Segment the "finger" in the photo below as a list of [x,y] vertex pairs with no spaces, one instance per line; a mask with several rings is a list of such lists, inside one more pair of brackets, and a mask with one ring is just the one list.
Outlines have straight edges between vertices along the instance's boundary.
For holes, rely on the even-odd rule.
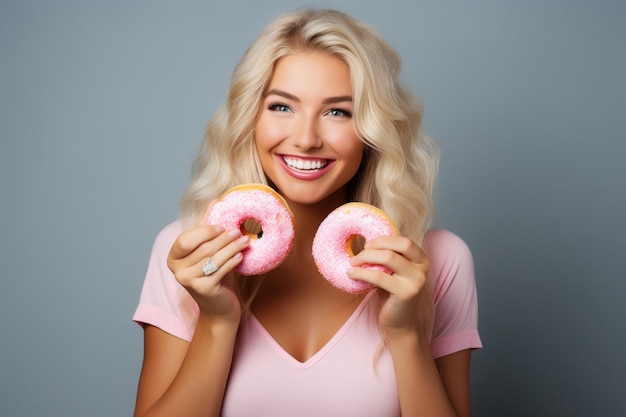
[[394,276],[388,274],[378,269],[373,269],[357,267],[349,268],[346,272],[349,277],[356,280],[364,281],[384,290],[389,293],[394,294],[398,291],[398,279],[394,278]]
[[[411,261],[401,254],[387,249],[369,249],[364,250],[350,260],[350,265],[358,270],[378,270],[385,275],[392,276],[398,279],[407,279],[416,283],[419,287],[427,275],[430,268],[430,261],[426,256],[422,257],[421,262],[415,262]],[[374,276],[370,279],[380,279],[385,278],[384,276]],[[369,275],[364,279],[368,279]],[[377,283],[374,285],[381,285]]]
[[[238,238],[229,242],[214,253],[199,258],[196,263],[196,267],[201,271],[200,275],[204,275],[203,267],[207,262],[212,261],[219,270],[225,269],[227,273],[242,260],[238,258],[242,255],[243,250],[249,245],[249,236],[240,234]],[[233,266],[231,261],[234,258],[239,259]]]
[[382,270],[390,275],[412,276],[415,275],[426,275],[430,268],[430,262],[428,258],[423,256],[419,262],[415,262],[408,259],[402,254],[390,250],[372,249],[366,249],[349,260],[352,267],[371,268]]
[[249,237],[246,235],[242,235],[241,231],[237,229],[233,229],[224,231],[211,240],[205,242],[187,256],[190,263],[197,263],[207,259],[207,257],[214,257],[220,255],[221,251],[228,247],[229,245],[234,244],[234,251],[232,246],[225,251],[225,256],[221,254],[222,258],[230,257],[235,253],[244,249],[249,243]]
[[231,289],[230,281],[226,278],[232,276],[231,272],[242,259],[242,255],[236,255],[236,256],[228,260],[217,268],[214,272],[206,276],[202,270],[202,266],[194,266],[194,268],[188,268],[188,271],[193,270],[192,274],[185,272],[185,275],[181,277],[176,277],[179,283],[189,290],[193,290],[196,294],[201,294],[205,296],[216,295],[215,291],[220,291],[219,287],[224,284]]
[[[220,281],[225,276],[230,276],[230,272],[238,265],[240,264],[243,259],[243,252],[237,252],[231,257],[225,260],[221,265],[216,273],[219,272],[219,276]],[[229,285],[232,286],[232,282],[230,282]]]
[[[185,286],[194,287],[200,292],[204,292],[215,287],[223,281],[227,277],[232,277],[231,271],[243,260],[243,253],[239,252],[227,259],[222,263],[215,262],[216,270],[208,275],[205,275],[201,265],[199,268],[201,272],[198,276],[197,272],[194,277],[189,277],[182,280],[181,284]],[[223,283],[228,287],[232,287],[232,281],[227,280]],[[201,289],[204,288],[205,291]]]
[[170,258],[175,259],[181,259],[193,252],[204,243],[213,239],[220,235],[224,230],[220,225],[207,226],[197,227],[184,232],[177,238],[170,250]]
[[419,263],[427,259],[425,252],[414,242],[409,238],[401,236],[382,236],[366,243],[365,245],[365,249],[384,249],[392,251],[402,255],[410,261]]
[[361,267],[365,265],[374,265],[383,266],[394,272],[399,267],[402,261],[408,262],[402,255],[388,249],[380,249],[366,248],[350,259],[350,266]]
[[419,294],[426,281],[426,275],[418,269],[414,269],[412,275],[403,275],[397,274],[389,275],[383,271],[358,267],[348,269],[347,273],[350,278],[356,279],[370,283],[393,295],[400,300],[410,300]]

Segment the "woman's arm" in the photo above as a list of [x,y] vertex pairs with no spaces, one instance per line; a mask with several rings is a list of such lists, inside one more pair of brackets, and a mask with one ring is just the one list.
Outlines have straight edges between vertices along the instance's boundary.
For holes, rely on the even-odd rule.
[[[429,259],[419,246],[409,239],[395,236],[378,238],[367,244],[364,250],[350,260],[353,267],[347,272],[351,277],[369,282],[384,290],[386,298],[379,313],[379,324],[393,359],[402,417],[425,416],[468,417],[471,413],[469,398],[469,351],[452,354],[440,359],[436,363],[433,359],[428,338],[417,314],[421,297],[431,296],[423,290],[431,265]],[[393,275],[358,267],[364,264],[376,264],[383,265],[393,271]]]
[[[230,370],[236,335],[241,315],[241,306],[236,293],[222,281],[242,259],[241,251],[248,245],[249,239],[238,230],[226,231],[217,226],[201,226],[182,233],[176,240],[169,251],[167,265],[177,280],[195,300],[199,308],[198,317],[191,342],[187,343],[153,326],[146,326],[144,333],[144,360],[138,390],[135,417],[144,416],[219,416],[227,380]],[[217,270],[205,276],[202,266],[210,257],[217,266]]]
[[220,323],[214,323],[211,319],[201,316],[198,321],[192,342],[188,343],[152,326],[146,326],[144,340],[144,359],[138,389],[135,416],[219,416],[226,384],[230,369],[233,349],[237,328]]
[[171,335],[164,331],[151,325],[144,325],[144,351],[142,367],[138,385],[134,417],[145,415],[148,409],[159,400],[170,385],[178,372],[188,349],[189,342]]
[[466,349],[434,360],[438,368],[441,379],[448,396],[456,412],[459,417],[471,417],[471,400],[470,375],[471,349]]
[[447,356],[434,361],[427,343],[423,342],[416,332],[391,335],[388,340],[389,346],[393,359],[402,413],[404,417],[427,415],[432,416],[448,416],[467,417],[471,416],[471,409],[469,376],[470,350],[461,351]]

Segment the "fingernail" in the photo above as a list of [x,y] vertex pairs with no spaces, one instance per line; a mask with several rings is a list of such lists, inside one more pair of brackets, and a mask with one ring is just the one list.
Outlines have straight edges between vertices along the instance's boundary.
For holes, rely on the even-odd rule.
[[237,240],[237,242],[242,244],[246,244],[250,241],[249,236],[245,235],[243,235]]
[[237,229],[233,229],[228,232],[228,236],[232,238],[235,238],[241,235],[241,231]]
[[224,230],[222,226],[217,225],[215,226],[214,227],[214,232],[220,234],[218,233],[222,233]]

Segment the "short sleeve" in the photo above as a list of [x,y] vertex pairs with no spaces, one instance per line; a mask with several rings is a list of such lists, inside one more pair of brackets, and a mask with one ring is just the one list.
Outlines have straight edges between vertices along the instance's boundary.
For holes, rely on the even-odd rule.
[[450,231],[440,229],[429,231],[425,237],[424,250],[431,260],[431,277],[435,280],[434,295],[435,320],[431,344],[431,350],[434,358],[442,357],[466,349],[477,349],[483,347],[478,330],[478,310],[473,258],[470,249],[462,239]]
[[174,242],[182,231],[181,222],[174,222],[166,227],[159,233],[154,242],[145,278],[138,305],[132,319],[140,325],[150,324],[184,340],[191,341],[198,314],[197,304],[184,288],[177,281],[167,265],[167,257]]

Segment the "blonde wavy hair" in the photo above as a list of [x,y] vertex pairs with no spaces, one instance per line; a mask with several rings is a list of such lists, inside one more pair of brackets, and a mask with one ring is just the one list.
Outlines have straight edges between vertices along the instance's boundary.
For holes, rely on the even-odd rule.
[[[265,92],[276,64],[282,57],[299,52],[318,51],[333,54],[349,66],[353,93],[353,121],[357,135],[366,145],[363,163],[351,184],[352,200],[374,205],[386,212],[398,227],[402,234],[421,244],[425,233],[431,223],[433,212],[433,190],[438,164],[438,151],[436,145],[421,132],[422,109],[420,103],[399,83],[400,59],[396,51],[372,28],[337,10],[316,10],[306,9],[283,15],[270,23],[246,52],[234,71],[227,100],[209,122],[199,153],[193,164],[192,181],[182,197],[180,214],[184,227],[191,227],[196,224],[210,202],[235,185],[250,182],[268,184],[255,148],[254,130]],[[419,309],[425,326],[432,330],[432,304]]]

